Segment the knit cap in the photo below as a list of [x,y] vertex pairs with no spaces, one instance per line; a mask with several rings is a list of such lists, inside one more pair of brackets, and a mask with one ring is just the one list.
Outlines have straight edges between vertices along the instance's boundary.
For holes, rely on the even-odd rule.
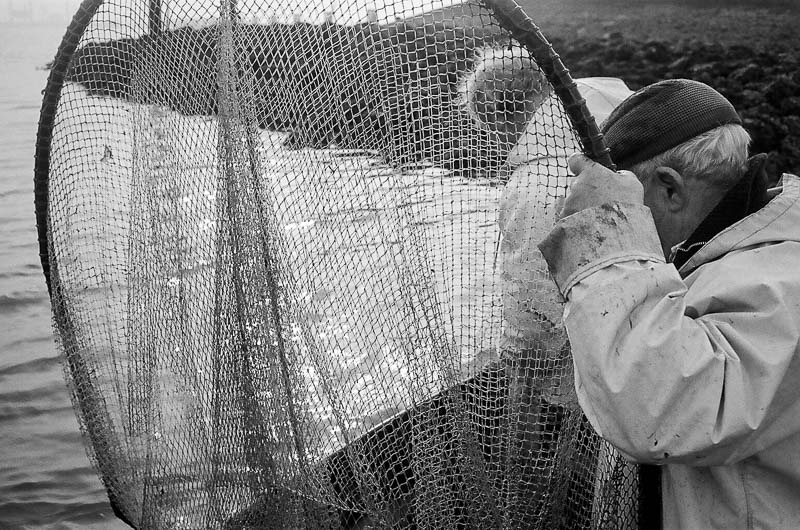
[[672,79],[655,83],[638,90],[622,102],[603,123],[601,129],[612,160],[619,169],[628,169],[634,165],[666,151],[698,135],[723,125],[742,123],[735,109],[725,97],[704,83],[685,79]]

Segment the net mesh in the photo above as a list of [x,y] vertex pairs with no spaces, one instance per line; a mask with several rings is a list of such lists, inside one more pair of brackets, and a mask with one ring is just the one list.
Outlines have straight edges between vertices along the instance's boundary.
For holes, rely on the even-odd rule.
[[50,134],[46,237],[54,318],[75,407],[92,457],[118,516],[141,528],[634,528],[637,523],[636,469],[596,436],[576,403],[567,337],[560,323],[561,303],[535,245],[553,223],[555,201],[565,193],[565,154],[578,149],[573,127],[546,80],[524,84],[537,65],[481,3],[353,3],[165,0],[85,2],[81,13],[90,18],[68,60]]

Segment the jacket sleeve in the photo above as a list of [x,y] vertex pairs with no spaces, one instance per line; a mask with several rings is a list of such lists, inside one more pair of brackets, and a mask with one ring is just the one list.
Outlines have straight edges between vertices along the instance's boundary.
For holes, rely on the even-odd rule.
[[595,429],[623,453],[640,462],[711,466],[729,464],[747,457],[800,430],[800,371],[794,358],[800,336],[796,315],[800,302],[796,286],[787,291],[787,269],[793,270],[789,258],[769,257],[770,249],[759,249],[761,270],[755,273],[753,257],[744,252],[730,255],[710,265],[693,280],[691,302],[687,302],[687,285],[674,267],[650,250],[655,231],[652,221],[640,222],[633,205],[616,205],[612,216],[600,206],[561,220],[540,247],[567,301],[565,323],[571,343],[575,369],[575,383],[580,404]]

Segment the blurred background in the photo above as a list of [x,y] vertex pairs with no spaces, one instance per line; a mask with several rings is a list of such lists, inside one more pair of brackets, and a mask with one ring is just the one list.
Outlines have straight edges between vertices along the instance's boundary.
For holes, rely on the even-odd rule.
[[[0,0],[0,107],[0,528],[124,528],[111,512],[104,491],[86,455],[65,383],[51,327],[49,302],[39,260],[33,201],[33,175],[35,139],[42,94],[48,75],[46,66],[52,59],[80,0]],[[770,175],[777,179],[782,171],[800,171],[800,80],[798,14],[797,0],[650,0],[524,0],[524,4],[575,76],[619,76],[634,89],[665,77],[688,77],[707,82],[725,94],[737,106],[754,138],[754,151],[771,153]],[[364,2],[380,14],[381,2]]]

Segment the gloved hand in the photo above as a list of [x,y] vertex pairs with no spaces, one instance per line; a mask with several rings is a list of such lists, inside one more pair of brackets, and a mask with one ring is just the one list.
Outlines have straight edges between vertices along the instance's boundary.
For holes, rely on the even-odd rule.
[[593,161],[584,155],[580,154],[573,154],[568,161],[571,172],[576,176],[572,181],[558,216],[559,219],[586,209],[613,202],[637,204],[643,204],[644,193],[643,186],[635,175],[629,171],[621,171],[615,172]]

